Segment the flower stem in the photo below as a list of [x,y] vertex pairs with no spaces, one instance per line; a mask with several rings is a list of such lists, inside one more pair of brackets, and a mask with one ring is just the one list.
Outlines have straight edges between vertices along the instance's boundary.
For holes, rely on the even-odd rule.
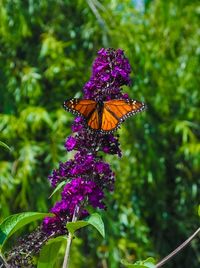
[[67,242],[67,244],[65,254],[63,265],[62,267],[65,268],[67,268],[69,264],[69,256],[71,245],[72,240],[72,236],[70,232],[68,235]]
[[[65,253],[64,260],[62,268],[68,268],[69,266],[69,255],[72,241],[73,237],[71,233],[69,232],[67,240],[67,244]],[[80,207],[78,206],[76,206],[74,210],[74,213],[72,218],[72,222],[75,222],[77,220],[79,212]]]

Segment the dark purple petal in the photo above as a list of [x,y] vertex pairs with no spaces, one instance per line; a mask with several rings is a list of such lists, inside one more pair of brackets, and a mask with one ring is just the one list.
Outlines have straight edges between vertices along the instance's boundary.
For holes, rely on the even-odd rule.
[[43,227],[43,231],[44,231],[49,235],[53,234],[53,233],[57,234],[61,233],[59,234],[64,234],[66,231],[65,227],[62,221],[56,216],[54,217],[48,217],[44,218],[42,226]]

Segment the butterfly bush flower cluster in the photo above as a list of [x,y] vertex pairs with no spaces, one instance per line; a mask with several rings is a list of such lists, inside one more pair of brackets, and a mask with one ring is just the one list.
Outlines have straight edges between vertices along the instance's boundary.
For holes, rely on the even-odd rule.
[[[66,233],[65,224],[72,220],[75,209],[79,207],[78,219],[82,219],[89,214],[85,208],[89,205],[95,208],[106,209],[104,198],[106,191],[113,191],[114,187],[115,176],[109,165],[102,158],[102,153],[111,154],[115,154],[121,157],[121,151],[119,147],[118,136],[93,131],[87,128],[83,117],[77,116],[72,125],[72,135],[66,139],[65,146],[67,152],[75,151],[74,158],[63,163],[59,163],[59,168],[54,170],[49,177],[52,187],[55,188],[60,182],[67,181],[63,189],[61,195],[61,200],[56,203],[50,211],[54,214],[54,217],[48,217],[44,219],[42,227],[43,231],[50,235]],[[129,95],[121,93],[121,86],[130,84],[130,65],[122,50],[106,49],[102,49],[98,51],[98,55],[93,64],[91,78],[85,85],[83,89],[84,94],[83,98],[98,101],[109,100],[119,98],[127,99]]]
[[[99,131],[94,131],[88,128],[84,118],[78,115],[75,119],[72,125],[72,134],[66,139],[65,146],[67,152],[74,151],[74,155],[73,159],[60,163],[58,169],[53,170],[52,174],[49,177],[49,181],[54,189],[61,183],[65,184],[62,190],[61,199],[52,207],[50,211],[53,215],[52,217],[46,217],[41,226],[24,238],[17,242],[19,243],[9,251],[6,258],[10,267],[35,267],[33,256],[39,254],[42,245],[47,242],[50,238],[67,233],[66,227],[66,223],[72,221],[75,213],[77,219],[82,219],[90,214],[85,208],[89,206],[101,209],[106,209],[105,198],[105,193],[114,189],[115,175],[111,169],[110,165],[103,160],[103,153],[121,156],[121,152],[117,135],[110,134]],[[130,74],[131,70],[130,65],[122,50],[106,49],[100,49],[98,55],[93,64],[90,80],[86,83],[83,89],[83,99],[93,100],[99,102],[108,101],[114,99],[123,99],[130,102],[127,94],[122,93],[122,86],[130,84]],[[144,107],[142,103],[133,108],[140,112]],[[136,105],[133,100],[129,105]]]
[[98,56],[94,62],[92,70],[92,75],[89,81],[85,84],[84,89],[84,98],[89,99],[93,99],[97,101],[102,100],[106,100],[123,98],[128,99],[128,94],[121,94],[121,86],[130,84],[130,76],[131,68],[129,62],[127,58],[125,58],[123,50],[119,49],[118,50],[108,49],[103,48],[98,52]]

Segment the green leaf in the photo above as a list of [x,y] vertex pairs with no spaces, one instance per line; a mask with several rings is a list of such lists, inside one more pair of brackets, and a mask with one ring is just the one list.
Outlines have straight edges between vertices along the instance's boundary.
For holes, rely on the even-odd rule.
[[66,244],[67,240],[66,236],[58,236],[60,237],[53,238],[48,241],[41,249],[38,261],[37,268],[53,268],[57,258],[59,251],[64,241]]
[[103,221],[101,217],[98,213],[94,213],[87,219],[89,220],[87,220],[89,224],[90,224],[97,229],[104,239],[105,237],[105,229]]
[[66,181],[62,181],[62,182],[58,184],[56,188],[54,190],[49,197],[50,199],[61,187],[62,189],[62,185],[63,187],[66,183]]
[[198,216],[200,216],[200,204],[198,207]]
[[86,221],[81,220],[83,221],[70,222],[66,224],[66,227],[71,234],[74,235],[75,231],[88,225],[90,224]]
[[151,268],[155,268],[155,262],[154,258],[150,257],[148,258],[144,261],[143,262],[146,267]]
[[5,148],[10,151],[11,151],[11,149],[8,145],[1,141],[0,142],[0,146]]
[[124,267],[128,267],[141,268],[147,268],[145,266],[137,264],[131,264],[129,263],[125,260],[121,260],[122,265],[126,266]]
[[30,212],[25,212],[23,213],[15,214],[8,217],[0,224],[0,248],[2,247],[3,249],[3,246],[6,241],[12,234],[25,225],[33,221],[41,219],[47,216],[51,216],[53,214],[48,213]]
[[66,227],[73,236],[75,232],[75,231],[88,225],[91,225],[97,229],[104,239],[105,237],[105,231],[104,224],[101,217],[98,213],[93,213],[95,214],[91,214],[88,219],[74,222],[71,222],[67,223]]
[[151,257],[147,258],[146,260],[142,261],[137,261],[136,263],[132,264],[128,263],[126,260],[122,260],[121,263],[126,267],[142,268],[155,268],[155,260]]

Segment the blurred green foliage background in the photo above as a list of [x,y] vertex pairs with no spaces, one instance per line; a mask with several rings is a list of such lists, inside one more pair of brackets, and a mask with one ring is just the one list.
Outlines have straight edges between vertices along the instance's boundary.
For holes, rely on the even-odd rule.
[[[97,240],[98,234],[92,229],[82,230],[78,239],[74,240],[72,252],[71,267],[90,267],[115,268],[120,267],[120,259],[124,258],[131,262],[149,256],[160,258],[165,256],[191,234],[198,226],[199,222],[197,210],[199,201],[198,191],[200,168],[200,109],[199,85],[200,79],[199,59],[200,53],[200,38],[199,25],[200,8],[199,1],[176,0],[170,1],[154,0],[150,1],[88,0],[71,1],[67,0],[38,0],[20,1],[0,0],[0,140],[11,146],[11,153],[0,146],[0,220],[13,213],[25,211],[47,211],[59,196],[53,200],[47,199],[52,190],[47,179],[53,168],[57,168],[59,162],[70,158],[63,146],[66,138],[69,134],[73,117],[62,109],[62,103],[67,98],[81,95],[83,85],[89,80],[92,62],[101,47],[111,47],[123,49],[132,66],[132,86],[123,89],[133,98],[145,101],[149,109],[137,117],[128,119],[119,132],[123,156],[121,160],[111,156],[107,158],[117,175],[115,192],[107,197],[108,210],[103,214],[106,230],[106,240]],[[165,267],[198,268],[200,263],[200,254],[197,238],[181,253]]]

